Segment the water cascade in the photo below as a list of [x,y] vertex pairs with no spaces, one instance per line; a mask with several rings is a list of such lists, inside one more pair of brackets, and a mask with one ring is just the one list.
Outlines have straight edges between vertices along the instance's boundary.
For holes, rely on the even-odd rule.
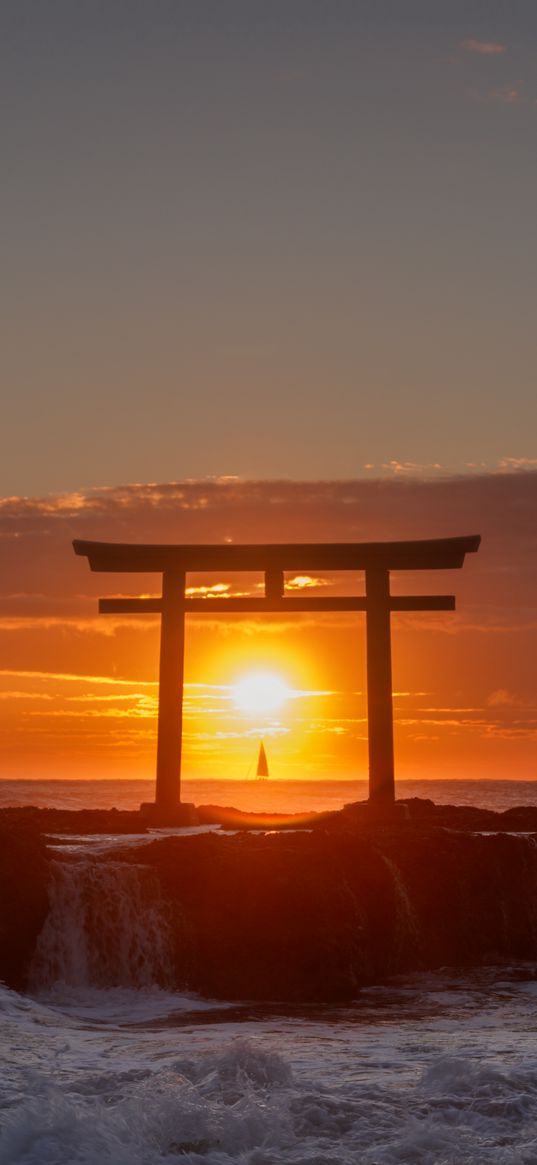
[[171,978],[170,941],[170,924],[156,874],[145,866],[112,861],[104,862],[86,860],[71,862],[53,862],[49,892],[50,910],[36,945],[31,975],[34,988],[47,988],[59,984],[75,987],[121,987],[140,988],[167,984]]

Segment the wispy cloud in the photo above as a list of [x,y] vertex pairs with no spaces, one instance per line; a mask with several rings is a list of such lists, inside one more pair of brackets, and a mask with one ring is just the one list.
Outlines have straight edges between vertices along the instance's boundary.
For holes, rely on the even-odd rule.
[[23,700],[32,700],[52,701],[55,697],[48,693],[25,691],[10,690],[0,692],[0,700],[10,701]]
[[0,669],[0,677],[7,677],[20,679],[25,678],[35,681],[37,680],[71,682],[82,684],[128,687],[158,687],[157,681],[148,681],[116,678],[112,676],[91,675],[38,670],[4,669]]
[[507,46],[500,42],[490,41],[486,41],[472,38],[468,38],[460,42],[460,47],[463,51],[477,54],[483,56],[495,56],[500,55],[506,52]]
[[537,458],[519,457],[503,457],[498,463],[498,467],[500,471],[509,472],[535,470],[537,469]]
[[489,91],[486,98],[491,101],[506,105],[514,105],[522,102],[523,98],[521,93],[516,87],[507,85],[497,89]]
[[153,626],[158,615],[107,617],[101,620],[96,613],[92,617],[85,619],[69,617],[42,615],[12,616],[0,616],[0,632],[20,632],[53,630],[62,631],[72,635],[76,634],[112,638],[118,630],[123,630],[127,627],[141,629]]
[[[393,593],[456,592],[457,614],[400,613],[393,618],[394,684],[411,696],[395,700],[402,759],[417,756],[407,743],[414,731],[428,741],[441,734],[451,762],[462,757],[468,739],[484,774],[508,760],[517,773],[533,772],[532,752],[523,743],[533,731],[531,653],[537,651],[537,560],[536,556],[537,462],[528,445],[506,450],[493,467],[478,462],[464,475],[454,476],[432,456],[427,465],[392,458],[352,481],[283,482],[205,481],[111,487],[61,499],[11,498],[0,509],[0,533],[16,535],[3,543],[0,601],[1,688],[25,694],[1,697],[0,755],[6,756],[6,772],[25,772],[33,748],[32,773],[46,764],[69,771],[75,749],[78,764],[88,771],[93,749],[100,753],[103,775],[120,771],[147,772],[153,763],[159,616],[98,616],[96,597],[126,589],[125,578],[94,575],[72,551],[71,538],[153,542],[370,541],[482,533],[483,545],[462,570],[442,577],[394,576]],[[289,702],[286,714],[302,740],[313,723],[343,756],[365,724],[347,720],[357,709],[349,691],[363,685],[364,662],[363,619],[356,615],[217,618],[210,611],[188,620],[191,679],[228,678],[229,671],[205,670],[206,662],[237,646],[239,657],[258,648],[312,656],[311,689]],[[185,695],[186,724],[242,733],[245,726],[234,722],[228,686],[186,686]],[[200,574],[188,577],[193,596],[231,594],[248,585],[256,595],[263,575]],[[330,583],[360,594],[362,576],[323,578],[297,572],[285,580],[291,593],[309,593]],[[146,576],[129,580],[133,593],[159,590],[160,579]],[[349,687],[346,698],[311,695],[317,686]],[[478,734],[495,734],[499,752],[479,751]],[[226,764],[211,742],[211,765]],[[308,735],[318,765],[318,742]],[[116,743],[123,755],[116,761]]]
[[47,718],[52,717],[64,719],[74,719],[78,720],[95,719],[101,721],[105,719],[156,719],[157,713],[157,707],[146,707],[138,704],[131,708],[118,707],[92,708],[87,708],[82,711],[60,708],[51,709],[45,712],[37,711],[30,712],[30,716],[37,718],[43,717]]
[[379,472],[391,474],[395,476],[408,476],[412,477],[427,476],[431,474],[449,474],[450,472],[446,466],[436,462],[428,463],[421,463],[410,461],[403,461],[395,459],[388,460],[390,461],[379,463],[366,463],[363,468],[369,472]]
[[209,585],[202,585],[186,587],[185,592],[188,597],[229,597],[230,588],[230,584],[224,583],[216,583]]
[[298,575],[286,581],[286,590],[300,590],[324,587],[331,585],[332,580],[320,577],[314,577],[306,575]]
[[516,705],[518,702],[517,697],[506,689],[501,688],[492,692],[488,698],[487,702],[490,707],[510,707]]

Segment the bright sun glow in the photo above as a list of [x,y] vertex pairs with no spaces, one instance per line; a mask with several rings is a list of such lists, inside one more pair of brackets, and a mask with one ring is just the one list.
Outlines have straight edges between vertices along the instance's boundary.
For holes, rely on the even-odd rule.
[[233,698],[237,706],[246,713],[263,714],[271,713],[281,706],[289,694],[289,689],[282,679],[272,672],[252,672],[245,676],[232,688]]

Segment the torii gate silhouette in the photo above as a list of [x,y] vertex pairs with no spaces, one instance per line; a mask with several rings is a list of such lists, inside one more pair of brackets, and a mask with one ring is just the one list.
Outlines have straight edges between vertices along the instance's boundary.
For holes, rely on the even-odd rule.
[[[158,598],[99,599],[99,612],[107,614],[158,613],[161,617],[159,696],[156,789],[155,808],[163,814],[180,810],[185,615],[189,613],[219,615],[242,613],[366,612],[369,773],[369,802],[380,808],[390,806],[395,800],[390,612],[395,611],[436,611],[456,609],[454,595],[391,596],[389,572],[462,568],[466,554],[478,551],[480,535],[455,538],[413,541],[368,543],[173,545],[111,543],[74,540],[75,554],[87,557],[92,571],[115,572],[157,572],[162,574],[162,595]],[[285,572],[309,572],[351,571],[365,573],[365,596],[325,598],[285,595]],[[190,598],[185,595],[187,573],[262,571],[265,579],[265,595],[261,598],[223,597]]]

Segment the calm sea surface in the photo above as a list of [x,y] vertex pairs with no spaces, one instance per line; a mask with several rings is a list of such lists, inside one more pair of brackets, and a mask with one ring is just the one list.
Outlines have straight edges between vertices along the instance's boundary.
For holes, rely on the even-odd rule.
[[[215,804],[253,811],[300,812],[336,809],[349,802],[367,799],[367,783],[363,781],[268,781],[184,780],[182,788],[182,799],[197,805]],[[71,809],[100,808],[137,809],[141,802],[154,800],[154,782],[149,780],[1,780],[0,785],[0,807],[30,805]],[[537,805],[537,781],[463,780],[397,781],[396,797],[423,797],[444,804],[475,805],[500,811],[513,806]]]

